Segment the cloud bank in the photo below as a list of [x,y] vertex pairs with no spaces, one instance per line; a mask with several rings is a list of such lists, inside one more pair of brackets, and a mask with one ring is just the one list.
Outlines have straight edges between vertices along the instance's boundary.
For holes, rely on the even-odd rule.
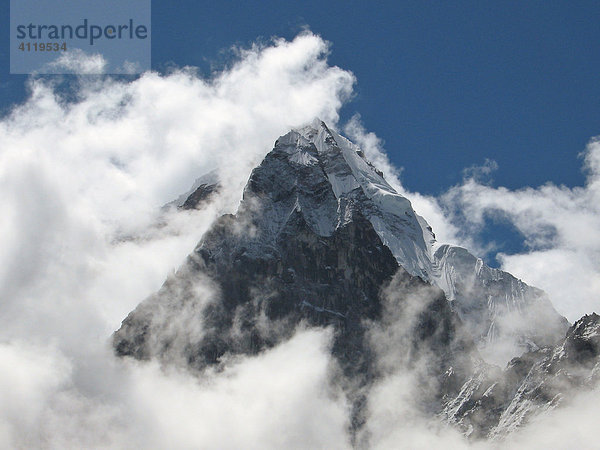
[[[115,360],[107,341],[127,313],[161,285],[168,273],[176,269],[217,215],[235,209],[250,171],[272,146],[275,137],[317,116],[336,124],[339,109],[351,93],[354,75],[327,63],[328,44],[319,37],[306,32],[292,41],[275,40],[269,45],[240,49],[230,67],[208,79],[202,79],[189,67],[165,75],[149,72],[132,81],[83,77],[73,82],[63,78],[29,80],[30,97],[0,121],[0,208],[5,212],[0,218],[0,377],[0,448],[256,448],[289,446],[301,439],[313,448],[345,447],[346,408],[344,400],[327,389],[329,334],[306,330],[280,348],[255,359],[235,361],[225,373],[200,380],[174,369],[168,373],[157,367]],[[225,190],[218,200],[201,211],[158,214],[161,206],[189,189],[197,176],[217,167]],[[102,64],[96,59],[79,61],[74,54],[68,64],[81,66]]]
[[[65,79],[31,79],[29,98],[0,121],[0,246],[0,394],[0,448],[348,448],[348,404],[328,382],[332,369],[328,351],[328,331],[300,330],[292,340],[260,356],[233,360],[223,373],[207,373],[201,380],[181,370],[114,359],[106,341],[128,312],[160,286],[168,273],[176,269],[217,215],[235,210],[250,172],[271,148],[275,138],[317,116],[337,127],[339,110],[352,93],[354,75],[327,63],[328,44],[320,37],[307,32],[290,41],[279,40],[237,51],[237,59],[225,70],[205,80],[189,67],[167,74],[147,73],[132,81],[82,78],[65,88]],[[376,136],[363,130],[357,117],[345,129],[364,148],[367,155],[433,226],[440,241],[476,245],[478,240],[461,230],[479,227],[491,212],[501,210],[523,233],[532,251],[523,255],[502,255],[503,267],[548,291],[560,311],[572,318],[580,310],[588,313],[598,295],[598,198],[600,194],[600,145],[592,141],[587,151],[588,184],[581,188],[546,186],[515,191],[489,187],[471,178],[438,199],[408,192],[401,185],[397,170],[389,163]],[[414,447],[427,447],[433,438],[426,419],[389,421],[410,416],[411,375],[395,371],[374,390],[371,428],[378,448],[395,448],[400,441]],[[161,206],[189,189],[197,176],[216,168],[225,190],[202,211],[159,213]],[[458,449],[468,445],[454,431],[440,431],[434,438]],[[96,60],[68,60],[73,67],[103,64]]]

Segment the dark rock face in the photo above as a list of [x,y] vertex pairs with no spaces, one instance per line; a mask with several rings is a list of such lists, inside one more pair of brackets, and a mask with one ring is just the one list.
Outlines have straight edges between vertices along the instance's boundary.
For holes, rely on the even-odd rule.
[[183,204],[179,207],[186,210],[195,209],[200,207],[207,202],[219,191],[220,187],[217,183],[213,184],[202,184],[195,189],[185,200]]
[[[348,203],[343,214],[353,218],[341,224],[328,236],[319,232],[312,217],[307,218],[304,212],[311,213],[310,203],[315,201],[337,203],[326,177],[319,167],[298,165],[293,167],[286,154],[276,148],[253,173],[244,194],[244,200],[237,214],[224,216],[217,221],[175,276],[168,280],[160,291],[137,308],[125,321],[114,337],[118,354],[144,358],[164,353],[165,349],[172,347],[168,340],[161,344],[161,322],[154,310],[171,314],[170,305],[199,303],[192,281],[200,276],[210,279],[218,292],[218,300],[203,304],[201,314],[195,318],[203,324],[202,336],[185,348],[185,355],[191,365],[198,368],[217,362],[225,353],[255,353],[290,336],[302,320],[313,326],[334,325],[338,331],[334,344],[334,354],[347,356],[354,362],[345,369],[362,373],[365,368],[354,355],[363,355],[361,319],[375,319],[380,315],[379,289],[399,269],[396,260],[381,242],[369,223]],[[281,167],[296,176],[292,179],[276,176]]]
[[[325,173],[319,165],[297,165],[290,161],[284,148],[276,147],[250,177],[238,214],[220,217],[177,273],[166,282],[159,292],[138,306],[125,320],[113,337],[117,354],[142,359],[157,357],[167,362],[177,361],[198,370],[217,363],[227,354],[255,354],[290,337],[301,323],[310,326],[331,326],[335,329],[331,353],[337,361],[348,384],[352,386],[351,400],[354,405],[353,426],[357,429],[363,422],[364,389],[377,376],[377,370],[367,334],[371,324],[381,322],[384,309],[380,292],[385,285],[399,295],[420,289],[428,289],[430,301],[415,319],[413,338],[409,344],[416,355],[422,345],[436,345],[440,360],[448,358],[458,320],[441,291],[406,273],[350,198],[338,204]],[[323,218],[314,214],[315,204],[332,204],[336,215]],[[198,292],[196,280],[211,284],[215,293]],[[283,171],[293,178],[277,176]],[[316,153],[314,145],[305,151]]]

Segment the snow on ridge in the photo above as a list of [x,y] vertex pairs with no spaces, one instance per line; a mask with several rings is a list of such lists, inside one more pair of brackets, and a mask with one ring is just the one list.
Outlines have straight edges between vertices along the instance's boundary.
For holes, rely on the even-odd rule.
[[[530,317],[546,317],[551,322],[556,322],[556,329],[564,331],[566,320],[556,313],[541,291],[530,287],[501,270],[490,268],[464,248],[436,242],[432,229],[424,218],[415,213],[409,200],[395,191],[376,168],[366,160],[359,147],[317,119],[312,124],[289,132],[278,139],[275,144],[276,157],[264,160],[261,169],[270,171],[263,180],[279,179],[283,189],[297,190],[295,203],[284,202],[265,210],[260,226],[266,239],[271,239],[296,214],[300,214],[311,228],[320,236],[329,236],[339,227],[352,221],[353,211],[359,211],[371,224],[382,242],[406,271],[442,289],[463,321],[470,324],[474,336],[483,344],[493,344],[505,335],[521,350],[531,349],[530,341],[537,346],[544,343],[534,339],[535,326],[528,326],[526,319],[522,328],[507,327],[505,322],[526,318],[527,307],[531,309]],[[193,185],[216,182],[214,171],[211,177],[202,177]],[[497,352],[492,345],[489,352]],[[501,320],[504,314],[508,320]]]
[[[315,119],[311,124],[294,131],[294,137],[288,134],[288,141],[295,140],[297,147],[314,144],[318,158],[328,178],[336,198],[351,198],[370,222],[382,241],[390,250],[400,265],[413,275],[418,276],[442,289],[450,302],[456,302],[456,309],[463,320],[472,323],[475,334],[481,333],[480,338],[485,345],[490,345],[491,353],[495,352],[493,345],[504,334],[509,333],[508,339],[515,339],[514,348],[527,349],[525,343],[532,341],[528,338],[535,330],[523,328],[522,333],[509,329],[503,330],[501,324],[503,314],[525,316],[527,309],[538,310],[552,322],[556,322],[556,329],[563,331],[562,317],[554,310],[550,303],[540,299],[543,293],[537,289],[531,288],[511,275],[498,269],[491,269],[481,260],[462,247],[438,243],[428,222],[415,212],[409,200],[395,191],[379,171],[366,160],[358,146],[329,128],[324,122]],[[486,302],[485,306],[479,306],[482,301]],[[361,191],[364,196],[355,194]]]
[[430,281],[431,266],[430,243],[433,239],[427,223],[415,213],[409,200],[396,192],[376,169],[361,156],[359,147],[344,137],[332,130],[322,121],[315,119],[311,124],[294,131],[294,137],[288,133],[285,141],[278,140],[278,142],[305,144],[305,140],[314,144],[334,193],[337,199],[353,196],[352,192],[360,190],[371,203],[365,203],[357,200],[360,210],[371,223],[384,244],[389,248],[399,263],[411,274]]

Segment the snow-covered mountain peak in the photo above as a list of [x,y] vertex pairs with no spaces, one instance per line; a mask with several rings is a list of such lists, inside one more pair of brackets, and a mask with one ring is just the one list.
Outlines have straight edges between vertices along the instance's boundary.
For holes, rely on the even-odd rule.
[[[281,201],[289,196],[282,191],[276,193],[278,207],[289,208],[288,203],[295,208],[297,204],[301,206],[308,224],[328,236],[338,226],[347,222],[350,210],[361,213],[372,225],[382,241],[390,250],[399,263],[410,273],[429,281],[431,272],[430,240],[423,237],[430,232],[426,223],[419,220],[412,207],[410,201],[395,191],[384,178],[382,173],[366,160],[360,148],[328,127],[324,122],[315,119],[311,124],[291,131],[277,140],[273,150],[253,173],[247,188],[263,191],[289,189],[289,182],[293,183],[293,203]],[[288,182],[284,183],[280,181],[275,188],[270,182],[275,173],[281,181],[284,177]],[[269,186],[257,186],[256,180],[265,180]],[[246,192],[245,199],[252,193]],[[273,210],[271,204],[268,209]]]
[[[441,288],[477,342],[486,360],[502,365],[519,353],[552,344],[564,335],[569,323],[556,312],[543,291],[529,286],[509,273],[491,268],[464,248],[436,242],[431,227],[413,209],[410,201],[396,191],[385,179],[382,173],[367,160],[359,147],[316,118],[312,123],[290,131],[276,140],[274,147],[253,171],[247,183],[237,215],[240,222],[251,226],[252,232],[246,240],[239,243],[244,252],[259,257],[265,248],[277,247],[282,236],[306,227],[319,236],[328,238],[354,223],[368,224],[399,265],[412,275]],[[185,204],[196,205],[216,190],[217,186],[201,177],[200,186]],[[357,247],[363,242],[354,242]]]
[[[413,209],[410,201],[396,191],[385,179],[382,173],[367,160],[359,147],[329,127],[317,118],[312,123],[291,131],[277,140],[274,148],[252,175],[244,198],[253,197],[258,191],[264,213],[263,228],[269,229],[273,240],[290,220],[299,214],[314,231],[323,236],[330,236],[335,230],[351,221],[357,213],[367,219],[382,242],[406,271],[441,288],[472,332],[486,348],[481,350],[494,362],[501,364],[521,352],[552,343],[557,336],[563,336],[568,324],[553,308],[543,292],[529,286],[506,272],[491,268],[464,248],[436,243],[431,227]],[[537,330],[542,320],[548,332],[541,336]],[[269,201],[265,203],[263,193],[269,193]]]
[[[279,138],[259,166],[252,171],[236,215],[225,214],[215,221],[177,272],[170,276],[161,289],[131,312],[113,337],[116,354],[143,359],[156,358],[200,370],[239,354],[255,355],[290,338],[298,326],[333,327],[331,351],[349,390],[352,430],[364,427],[364,393],[387,371],[377,363],[390,358],[421,368],[423,377],[436,383],[423,383],[423,406],[476,437],[495,435],[514,428],[539,405],[550,405],[563,387],[595,382],[599,375],[600,317],[592,315],[575,324],[564,338],[569,323],[554,310],[544,293],[499,269],[491,268],[464,248],[434,242],[430,227],[416,214],[407,198],[398,194],[356,146],[318,120]],[[178,207],[196,207],[220,189],[213,177],[199,179],[192,194]],[[481,359],[500,364],[511,361],[505,372]]]

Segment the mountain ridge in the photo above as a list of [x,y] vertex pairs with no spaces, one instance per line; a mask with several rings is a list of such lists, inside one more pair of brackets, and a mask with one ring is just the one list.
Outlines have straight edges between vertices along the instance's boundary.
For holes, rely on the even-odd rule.
[[[488,267],[484,262],[462,247],[437,242],[432,229],[424,218],[415,213],[409,200],[397,192],[385,179],[382,173],[369,162],[360,148],[328,127],[324,122],[316,119],[310,124],[291,131],[277,139],[275,143],[285,164],[271,164],[269,176],[294,179],[289,167],[303,167],[306,178],[315,177],[316,183],[301,185],[295,194],[295,204],[279,207],[279,216],[271,214],[269,220],[258,227],[266,229],[282,222],[293,207],[298,208],[318,235],[329,236],[336,227],[345,220],[339,209],[343,211],[349,201],[353,202],[372,225],[384,245],[388,247],[400,265],[410,273],[441,288],[461,318],[469,327],[485,358],[493,363],[503,365],[517,354],[556,343],[563,336],[569,325],[568,321],[557,313],[544,292],[530,286],[506,272]],[[202,182],[195,195],[191,190],[187,202],[193,204],[195,196],[204,196],[216,189],[217,182],[214,171],[198,180],[210,179],[212,183]],[[329,188],[334,196],[318,197]],[[274,184],[268,188],[276,192],[283,186]],[[247,184],[255,183],[252,174]],[[548,331],[542,335],[538,333],[540,329]]]
[[[412,367],[427,354],[423,380],[435,380],[421,406],[476,438],[494,434],[504,416],[493,413],[486,422],[478,419],[490,403],[496,412],[508,410],[520,379],[483,360],[479,350],[493,351],[508,341],[510,357],[522,357],[518,349],[528,350],[539,358],[563,340],[569,323],[556,312],[542,292],[497,269],[491,269],[464,248],[435,244],[432,229],[412,208],[410,201],[396,192],[356,146],[319,121],[281,136],[259,166],[252,171],[236,214],[219,217],[181,267],[160,289],[130,313],[112,339],[117,355],[140,359],[157,358],[167,364],[179,364],[198,371],[221,363],[228,354],[256,354],[290,338],[299,326],[333,327],[332,355],[340,367],[345,391],[352,405],[351,429],[357,446],[367,418],[369,388],[382,376],[381,355],[373,336],[391,336],[404,364]],[[487,402],[492,384],[505,386],[492,400]],[[212,193],[211,183],[200,183],[197,189]],[[202,196],[196,208],[210,196]],[[485,391],[479,391],[490,380]]]

